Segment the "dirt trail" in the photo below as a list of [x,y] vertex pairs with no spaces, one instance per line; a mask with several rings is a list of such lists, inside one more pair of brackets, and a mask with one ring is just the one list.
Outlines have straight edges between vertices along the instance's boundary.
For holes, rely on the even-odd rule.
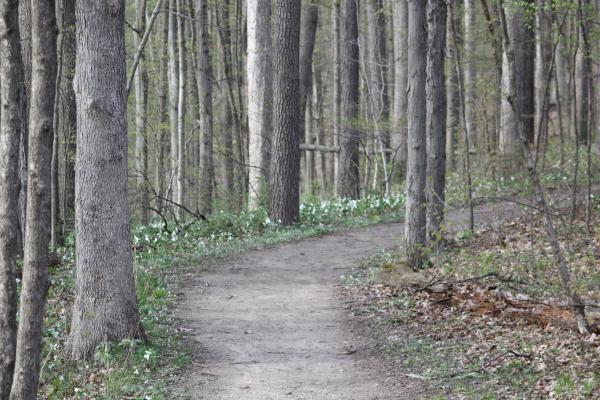
[[[387,371],[379,355],[374,351],[368,338],[362,337],[352,329],[351,318],[337,294],[341,276],[350,272],[360,260],[379,249],[397,246],[403,237],[404,223],[374,225],[374,226],[251,251],[237,257],[224,260],[195,276],[186,289],[176,311],[193,346],[193,364],[177,383],[176,392],[185,392],[193,399],[230,400],[274,400],[278,399],[309,400],[369,400],[427,398],[423,382],[404,377],[401,371]],[[517,206],[503,203],[478,207],[476,220],[479,226],[516,214]],[[451,230],[464,229],[466,217],[463,213],[450,213]]]

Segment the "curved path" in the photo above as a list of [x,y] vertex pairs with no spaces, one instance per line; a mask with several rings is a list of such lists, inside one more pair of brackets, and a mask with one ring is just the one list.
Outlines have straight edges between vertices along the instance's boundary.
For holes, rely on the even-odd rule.
[[[403,236],[405,226],[401,223],[374,225],[370,227],[250,251],[240,256],[221,261],[193,278],[176,310],[193,347],[193,364],[177,383],[177,392],[185,391],[192,399],[231,400],[274,400],[278,399],[311,400],[371,400],[421,398],[425,396],[423,382],[406,378],[398,379],[398,371],[386,371],[382,361],[372,350],[368,339],[353,332],[351,318],[337,293],[340,277],[350,272],[360,260],[379,249],[399,245]],[[479,207],[477,221],[490,223],[507,214],[518,212],[516,207],[504,204]],[[452,214],[452,230],[464,229],[465,214]]]

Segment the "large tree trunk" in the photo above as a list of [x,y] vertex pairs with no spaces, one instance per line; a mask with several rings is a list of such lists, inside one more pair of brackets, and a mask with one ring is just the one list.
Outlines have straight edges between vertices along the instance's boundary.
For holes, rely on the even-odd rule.
[[477,78],[475,61],[476,57],[476,44],[475,17],[476,13],[474,0],[464,0],[464,77],[463,79],[465,92],[464,97],[464,104],[466,119],[466,129],[469,135],[469,140],[471,144],[471,150],[475,151],[478,145],[475,122],[476,108],[476,82]]
[[212,210],[212,201],[214,176],[213,153],[213,120],[212,97],[212,69],[210,61],[208,26],[209,22],[208,17],[208,5],[207,0],[198,0],[196,6],[197,18],[198,22],[196,24],[197,29],[198,55],[198,84],[199,104],[201,127],[201,147],[200,152],[201,156],[200,195],[200,206],[202,214],[209,214]]
[[14,370],[17,328],[16,313],[17,308],[16,263],[19,245],[18,241],[19,221],[18,193],[15,189],[19,184],[19,133],[21,126],[20,101],[20,82],[19,77],[21,65],[19,28],[18,23],[18,0],[2,0],[0,4],[0,72],[0,107],[2,114],[0,121],[0,178],[0,400],[8,400],[10,392]]
[[407,151],[407,89],[408,67],[408,9],[407,0],[398,0],[393,2],[393,11],[394,15],[393,26],[393,32],[394,54],[395,59],[394,66],[394,98],[393,121],[394,132],[391,136],[391,147],[397,152],[395,156],[400,173],[404,172],[406,167]]
[[[511,4],[506,13],[507,19],[507,26],[511,42],[514,42],[515,60],[518,74],[515,78],[517,83],[517,108],[521,113],[524,124],[525,134],[529,142],[533,142],[534,126],[534,60],[535,56],[534,47],[535,38],[533,30],[529,28],[525,19],[524,10],[516,4]],[[522,162],[522,149],[518,135],[517,124],[520,118],[514,114],[512,107],[504,95],[502,101],[501,127],[499,145],[502,165],[506,168]],[[503,68],[502,91],[507,92],[510,84],[509,77],[509,69],[506,53],[503,53]]]
[[75,0],[62,0],[63,5],[62,38],[62,74],[59,105],[58,135],[64,139],[64,179],[62,205],[63,236],[74,227],[75,166],[76,142],[76,112],[75,95],[73,87],[73,82],[75,70],[76,47],[75,28]]
[[342,0],[342,33],[341,100],[341,113],[340,148],[338,174],[337,191],[339,197],[358,198],[360,189],[359,168],[359,132],[356,125],[359,114],[359,52],[358,39],[359,35],[358,28],[358,0]]
[[76,8],[77,21],[86,21],[77,26],[77,49],[76,98],[77,102],[78,146],[76,162],[76,268],[75,297],[69,342],[70,346],[70,356],[75,359],[82,359],[90,355],[100,342],[143,337],[137,306],[130,241],[130,213],[128,201],[127,172],[127,129],[125,83],[125,56],[124,3],[105,0],[78,0]]
[[428,48],[426,93],[427,97],[427,220],[427,233],[429,238],[434,241],[441,239],[445,200],[446,157],[445,150],[446,128],[446,95],[444,65],[445,58],[444,54],[446,43],[446,24],[447,12],[445,0],[428,0]]
[[23,279],[19,317],[15,369],[10,399],[36,399],[41,356],[45,297],[48,287],[48,271],[51,211],[51,167],[53,132],[54,103],[56,84],[56,65],[57,59],[56,46],[57,31],[54,0],[46,1],[32,2],[31,12],[32,66],[31,99],[29,119],[28,174],[26,224],[24,244]]
[[247,5],[248,48],[247,53],[248,103],[249,153],[249,193],[248,200],[250,209],[257,208],[264,200],[260,196],[268,193],[268,186],[270,151],[269,143],[271,139],[272,115],[272,89],[271,76],[272,72],[271,49],[271,0],[248,0]]
[[301,134],[299,123],[300,111],[300,100],[298,96],[299,86],[299,48],[301,7],[298,0],[278,0],[275,5],[274,53],[273,122],[273,156],[271,168],[271,207],[270,214],[272,219],[286,225],[297,221],[299,213],[299,184],[300,154],[299,147]]
[[409,75],[408,110],[408,154],[406,188],[407,186],[406,213],[406,251],[409,265],[414,268],[420,268],[425,258],[424,249],[426,242],[426,200],[425,196],[426,182],[426,80],[427,54],[427,32],[426,3],[421,0],[409,0],[408,71]]

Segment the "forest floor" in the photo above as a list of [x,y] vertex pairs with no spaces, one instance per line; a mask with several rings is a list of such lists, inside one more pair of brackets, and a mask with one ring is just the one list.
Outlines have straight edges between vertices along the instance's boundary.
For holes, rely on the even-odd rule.
[[[373,400],[413,398],[430,398],[439,392],[407,369],[397,368],[382,354],[383,350],[363,319],[355,319],[351,300],[342,293],[342,282],[365,257],[381,249],[396,248],[404,234],[404,223],[387,223],[253,250],[241,255],[217,261],[205,271],[189,274],[176,306],[181,331],[191,347],[191,363],[172,385],[178,396],[196,399],[238,399]],[[509,202],[483,204],[476,208],[477,227],[490,229],[520,214],[520,206]],[[448,213],[448,229],[454,232],[464,231],[467,226],[467,215],[464,210]]]

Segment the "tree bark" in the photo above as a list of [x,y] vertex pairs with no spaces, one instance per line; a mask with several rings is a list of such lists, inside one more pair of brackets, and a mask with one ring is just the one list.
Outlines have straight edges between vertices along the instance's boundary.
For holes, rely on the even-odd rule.
[[75,166],[76,142],[76,110],[75,95],[73,87],[73,82],[75,70],[76,49],[75,26],[75,0],[62,0],[63,7],[62,36],[62,75],[59,102],[58,136],[63,138],[64,146],[64,183],[62,207],[63,236],[74,227]]
[[247,55],[248,96],[249,159],[249,208],[256,209],[266,199],[260,199],[262,195],[268,194],[270,148],[269,143],[271,139],[272,122],[273,92],[271,80],[272,69],[271,52],[271,0],[248,0],[247,5],[248,46]]
[[465,90],[464,99],[464,103],[466,118],[466,130],[470,136],[469,139],[473,152],[477,147],[477,139],[475,118],[476,112],[476,82],[477,78],[475,61],[476,49],[475,24],[476,13],[474,0],[464,0],[464,73],[463,82]]
[[21,63],[22,67],[21,76],[21,128],[19,161],[20,177],[20,197],[19,201],[20,215],[20,245],[22,250],[26,227],[27,188],[28,172],[28,148],[29,126],[29,115],[31,91],[32,72],[31,23],[31,1],[19,1],[19,29],[21,40],[21,55],[22,59]]
[[76,268],[75,297],[69,342],[71,359],[81,359],[88,357],[100,342],[144,337],[138,314],[130,239],[130,216],[127,181],[127,127],[125,86],[126,82],[125,59],[124,3],[105,0],[78,0],[76,5],[77,25],[77,68],[75,84],[77,105],[78,147],[76,162]]
[[395,63],[394,64],[394,100],[393,121],[394,131],[391,137],[391,147],[397,151],[396,160],[400,174],[404,172],[406,167],[407,151],[407,95],[408,61],[408,7],[407,0],[395,0],[393,4],[394,21],[393,22],[393,36]]
[[359,167],[359,132],[356,125],[359,114],[359,50],[358,41],[359,37],[358,26],[358,0],[341,0],[342,22],[342,49],[341,82],[341,108],[340,117],[341,121],[339,165],[338,172],[337,193],[339,197],[358,199],[360,190]]
[[409,86],[408,99],[408,156],[406,185],[407,189],[406,208],[406,252],[409,265],[415,269],[421,267],[425,259],[424,248],[426,244],[426,200],[425,196],[426,182],[426,80],[427,54],[427,32],[426,3],[421,0],[409,0],[408,5],[409,12],[408,59]]
[[[455,151],[457,143],[457,139],[460,131],[460,100],[459,85],[457,71],[455,67],[456,63],[457,52],[453,40],[450,40],[452,36],[452,24],[458,25],[459,20],[451,21],[449,17],[447,20],[447,31],[446,52],[449,64],[448,73],[446,81],[447,105],[447,115],[446,138],[445,144],[446,148],[446,165],[449,170],[454,170],[456,166]],[[452,12],[451,16],[455,16]]]
[[10,399],[36,399],[41,357],[45,298],[48,287],[48,271],[51,213],[51,167],[53,132],[54,101],[56,85],[57,35],[55,8],[54,0],[46,1],[32,2],[31,11],[32,75],[30,112],[29,116],[28,171],[26,223],[24,244],[23,281],[20,304],[15,367]]
[[299,171],[300,167],[299,152],[300,139],[301,135],[299,120],[301,112],[299,94],[299,49],[301,9],[299,0],[278,0],[275,5],[274,51],[273,124],[273,156],[271,168],[271,205],[270,214],[272,219],[284,225],[288,225],[298,220],[299,211]]
[[197,0],[196,6],[198,22],[196,24],[197,31],[198,61],[198,84],[199,104],[201,127],[201,142],[200,201],[201,212],[205,215],[209,214],[212,210],[213,185],[214,179],[213,148],[213,119],[212,96],[212,69],[210,61],[208,26],[209,22],[208,17],[208,4],[207,0]]
[[428,0],[428,44],[426,92],[427,100],[427,228],[428,239],[440,242],[444,215],[445,200],[446,160],[445,146],[446,134],[446,114],[445,61],[447,8],[444,0]]
[[[331,13],[332,47],[333,68],[332,81],[332,111],[333,127],[331,144],[334,146],[340,146],[341,122],[340,118],[341,106],[341,43],[340,36],[341,32],[340,25],[340,0],[333,0],[333,5]],[[334,194],[337,194],[339,170],[339,153],[334,153],[332,160],[332,181]]]
[[[517,85],[517,108],[523,119],[525,134],[528,139],[529,143],[533,142],[534,126],[534,61],[535,57],[534,46],[535,40],[533,30],[528,27],[525,19],[524,10],[520,5],[512,4],[506,13],[507,25],[511,42],[515,43],[514,48],[516,69],[519,73],[515,77]],[[515,114],[512,107],[504,95],[502,103],[501,128],[499,142],[501,162],[505,169],[523,162],[520,140],[518,136],[517,124],[521,118]],[[503,54],[504,64],[503,69],[502,90],[507,92],[510,84],[509,75],[509,67],[506,53]]]
[[[138,205],[140,213],[140,222],[144,225],[148,225],[149,194],[147,189],[148,171],[148,151],[146,135],[147,123],[148,97],[148,77],[146,69],[144,53],[142,49],[139,60],[139,63],[135,73],[135,93],[136,97],[135,108],[135,128],[136,132],[135,141],[135,171],[138,201]],[[137,29],[134,33],[134,46],[139,49],[146,27],[146,0],[136,0],[136,9]]]
[[178,25],[176,0],[169,0],[168,29],[168,44],[169,62],[168,66],[169,84],[169,110],[170,132],[170,165],[169,178],[167,183],[169,197],[173,200],[177,200],[177,182],[178,146],[179,84],[179,70],[178,45],[177,37]]
[[18,251],[19,211],[18,203],[19,197],[15,188],[19,186],[19,134],[21,127],[20,100],[20,85],[19,76],[21,67],[20,44],[18,17],[18,0],[2,0],[0,4],[0,72],[0,105],[1,109],[0,128],[0,185],[0,400],[8,400],[12,383],[15,359],[17,327],[16,315],[17,307],[16,267]]
[[[176,166],[177,191],[176,200],[178,204],[184,205],[186,197],[185,178],[186,171],[185,166],[186,151],[185,146],[185,115],[186,109],[185,107],[186,93],[186,43],[184,32],[185,26],[185,13],[183,0],[176,0],[177,10],[177,23],[178,71],[178,85],[177,128],[177,168]],[[181,208],[178,207],[176,211],[177,216],[181,219]]]
[[165,181],[167,181],[167,170],[165,159],[165,147],[168,145],[166,139],[169,132],[167,123],[169,106],[168,102],[169,84],[169,25],[170,15],[168,1],[167,6],[163,13],[161,20],[162,25],[160,41],[159,81],[157,84],[157,97],[158,119],[159,125],[156,131],[156,136],[155,187],[158,194],[156,201],[156,207],[161,212],[163,205],[162,197],[167,197]]

